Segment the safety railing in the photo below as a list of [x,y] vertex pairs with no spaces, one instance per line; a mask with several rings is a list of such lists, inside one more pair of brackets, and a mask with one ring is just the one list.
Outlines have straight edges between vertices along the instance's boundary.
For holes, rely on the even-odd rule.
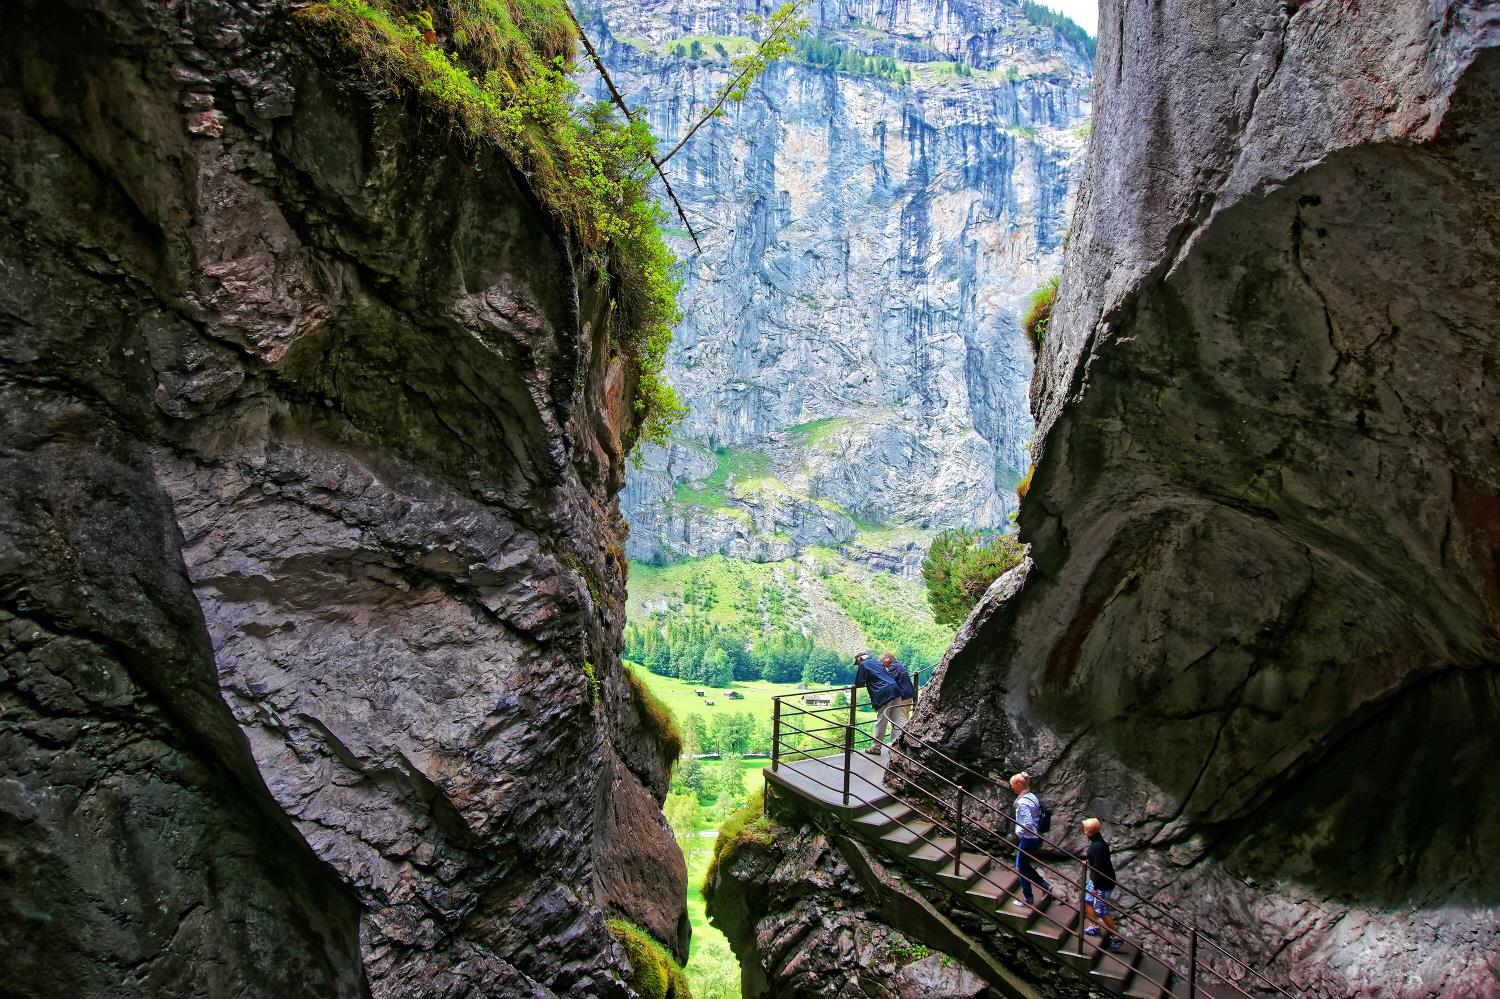
[[[903,797],[887,784],[893,770],[888,762],[877,762],[878,783],[853,767],[854,753],[866,734],[858,717],[858,688],[832,687],[773,698],[772,772],[778,772],[783,762],[803,761],[833,770],[834,785],[816,778],[807,764],[797,768],[798,776],[837,794],[844,807],[875,803],[855,791],[855,781],[870,786],[878,799],[891,798],[933,827],[924,833],[899,820],[897,825],[952,864],[956,878],[965,873],[994,889],[1000,906],[1020,898],[1006,885],[994,880],[982,864],[965,864],[966,854],[984,858],[996,870],[1009,868],[981,845],[981,840],[997,841],[1020,857],[1019,839],[1010,833],[1017,823],[1015,815],[965,787],[897,743],[897,735],[962,773],[995,789],[994,781],[952,758],[931,743],[911,733],[892,729],[890,759],[901,762],[899,788],[925,798],[923,807]],[[1240,983],[1291,999],[1290,994],[1259,971],[1235,957],[1195,925],[1119,884],[1110,902],[1117,907],[1127,897],[1136,900],[1131,925],[1154,941],[1150,949],[1126,932],[1110,934],[1167,966],[1186,980],[1188,997],[1197,997],[1200,982],[1207,976],[1239,996],[1255,999]],[[1066,886],[1077,898],[1076,927],[1065,925],[1040,908],[1032,908],[1039,919],[1060,930],[1059,942],[1076,933],[1078,954],[1085,955],[1088,863],[1044,836],[1036,836],[1046,847],[1078,861],[1080,873],[1076,879],[1031,851],[1025,855],[1034,865]],[[1169,983],[1154,981],[1135,959],[1102,949],[1099,956],[1169,992]],[[808,696],[840,694],[847,696],[846,704],[814,708],[791,702]],[[951,846],[941,844],[929,835],[940,829],[953,840]],[[1004,833],[974,813],[999,817]],[[920,672],[912,677],[920,692]],[[937,791],[923,783],[929,780],[939,786]],[[1232,971],[1227,973],[1215,964],[1227,965]]]

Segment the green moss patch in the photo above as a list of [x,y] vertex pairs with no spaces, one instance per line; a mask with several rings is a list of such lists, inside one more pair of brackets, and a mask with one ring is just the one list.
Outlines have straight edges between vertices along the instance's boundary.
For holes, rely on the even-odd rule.
[[826,442],[836,433],[852,426],[854,421],[847,417],[828,417],[807,422],[788,428],[788,433],[801,438],[808,447],[816,447]]
[[638,433],[627,438],[662,441],[683,410],[675,393],[660,377],[671,332],[681,315],[676,300],[680,284],[675,260],[663,241],[661,226],[666,214],[647,191],[654,140],[645,124],[625,121],[608,103],[580,101],[574,80],[576,35],[562,0],[453,0],[435,9],[402,0],[319,0],[295,15],[318,38],[352,52],[365,74],[392,87],[406,87],[473,141],[493,143],[527,178],[538,197],[597,266],[610,272],[616,293],[617,347],[633,360],[640,374],[637,396]]
[[744,807],[732,815],[720,826],[710,862],[705,872],[701,891],[706,900],[712,901],[714,881],[720,864],[736,850],[750,843],[769,845],[772,840],[772,823],[765,815],[765,792],[763,786],[759,792],[749,797]]
[[1049,330],[1060,279],[1057,275],[1042,284],[1032,295],[1027,312],[1023,320],[1023,328],[1034,351],[1040,351]]
[[673,762],[680,756],[683,745],[681,730],[671,709],[651,691],[634,671],[626,668],[624,672],[633,699],[647,725],[668,754],[668,761]]
[[719,491],[731,484],[741,490],[770,475],[770,458],[762,453],[745,449],[729,447],[720,447],[714,453],[718,463],[716,469],[701,483],[706,490]]
[[607,924],[609,930],[623,946],[633,970],[629,985],[645,999],[692,999],[692,994],[684,971],[662,944],[641,927],[622,919],[610,919]]

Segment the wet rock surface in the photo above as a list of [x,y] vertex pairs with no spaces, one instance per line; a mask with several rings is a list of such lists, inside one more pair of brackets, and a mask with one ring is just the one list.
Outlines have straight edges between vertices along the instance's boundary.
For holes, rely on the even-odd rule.
[[1053,327],[1032,388],[1043,438],[1020,522],[1031,560],[997,585],[966,628],[918,717],[918,731],[998,772],[1029,768],[1077,843],[1076,821],[1097,814],[1111,830],[1125,882],[1187,913],[1304,996],[1500,995],[1500,881],[1471,859],[1500,847],[1500,788],[1487,749],[1500,707],[1500,450],[1497,446],[1499,328],[1500,16],[1491,4],[1434,5],[1197,5],[1171,9],[1105,4],[1091,154]]
[[0,799],[8,988],[23,995],[622,996],[623,956],[603,921],[621,913],[686,952],[685,866],[658,809],[669,764],[636,710],[616,659],[624,605],[620,488],[633,385],[609,352],[608,287],[581,260],[501,157],[466,147],[399,97],[361,85],[350,67],[299,42],[287,3],[98,4],[12,4],[0,48],[0,393],[4,394],[0,486]]

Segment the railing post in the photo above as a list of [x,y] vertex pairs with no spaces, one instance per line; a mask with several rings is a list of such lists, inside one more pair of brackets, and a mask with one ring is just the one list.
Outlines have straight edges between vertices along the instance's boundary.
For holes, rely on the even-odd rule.
[[957,816],[955,832],[954,863],[954,870],[955,876],[961,876],[961,862],[963,853],[964,831],[964,796],[961,787],[957,793],[957,806],[956,810]]
[[1189,939],[1188,962],[1189,962],[1187,999],[1197,999],[1197,978],[1198,972],[1197,959],[1198,930],[1196,924],[1190,929]]
[[858,692],[859,688],[855,686],[850,687],[848,725],[851,730],[855,729],[856,721],[856,709]]
[[1081,874],[1079,896],[1078,951],[1081,955],[1085,953],[1085,939],[1088,920],[1086,916],[1087,906],[1087,887],[1089,879],[1089,867],[1086,859],[1081,864]]
[[774,773],[778,770],[779,759],[781,716],[781,701],[780,696],[773,698],[773,736],[771,768]]
[[848,722],[845,729],[844,752],[843,803],[847,808],[849,803],[855,735],[855,715],[858,690],[857,686],[852,686],[850,693]]
[[843,804],[847,807],[849,803],[852,767],[852,760],[854,748],[854,730],[852,725],[845,727],[844,749],[843,798]]

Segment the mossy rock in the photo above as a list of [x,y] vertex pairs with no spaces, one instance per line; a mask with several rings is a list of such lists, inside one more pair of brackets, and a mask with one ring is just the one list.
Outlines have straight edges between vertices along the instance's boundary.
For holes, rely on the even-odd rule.
[[681,753],[684,742],[679,725],[671,709],[647,687],[642,679],[627,667],[623,671],[634,702],[643,720],[654,736],[666,755],[669,764],[677,760]]
[[720,826],[709,865],[706,870],[700,890],[706,899],[711,900],[714,893],[714,885],[719,866],[723,860],[747,842],[770,843],[771,822],[765,815],[765,791],[763,786],[758,792],[750,796],[744,806],[732,815]]
[[632,988],[645,999],[692,999],[692,993],[685,973],[661,943],[640,927],[624,919],[610,919],[607,924],[610,931],[622,944],[633,970],[633,975],[629,982]]

